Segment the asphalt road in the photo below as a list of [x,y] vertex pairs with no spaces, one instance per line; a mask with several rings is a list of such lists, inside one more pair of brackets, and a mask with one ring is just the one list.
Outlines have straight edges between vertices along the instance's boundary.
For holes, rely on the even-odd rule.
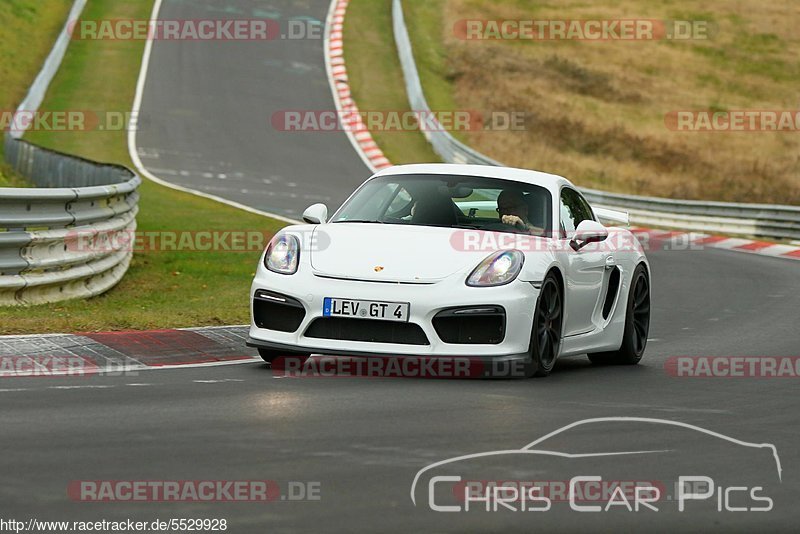
[[[273,127],[272,115],[288,110],[334,111],[335,107],[325,71],[322,32],[318,38],[278,39],[263,41],[154,41],[139,118],[136,148],[144,166],[157,177],[172,183],[232,200],[261,210],[296,218],[311,204],[323,201],[333,211],[370,173],[343,132],[289,132]],[[265,19],[281,28],[281,36],[299,35],[299,28],[322,28],[328,12],[329,0],[164,0],[159,16],[161,20],[236,19]],[[297,26],[296,20],[310,26]]]
[[[602,530],[642,528],[658,531],[789,531],[797,526],[796,498],[800,495],[798,379],[704,379],[671,377],[663,367],[670,356],[797,356],[799,349],[800,274],[796,262],[711,249],[681,252],[653,251],[653,321],[645,360],[636,367],[594,367],[583,357],[560,361],[551,377],[535,380],[445,380],[338,378],[278,379],[266,364],[154,371],[119,377],[11,379],[0,380],[0,429],[3,519],[98,520],[197,518],[226,518],[229,532],[344,532]],[[146,167],[161,178],[273,212],[295,216],[308,204],[322,200],[335,207],[368,172],[342,133],[282,133],[270,128],[270,114],[280,109],[333,109],[324,69],[321,40],[266,43],[156,42],[143,103],[139,150]],[[782,479],[748,452],[699,433],[676,435],[673,427],[643,424],[635,429],[611,425],[592,426],[575,433],[571,446],[590,451],[677,450],[679,455],[655,454],[636,475],[667,482],[673,476],[725,472],[729,484],[765,480],[775,507],[769,512],[718,512],[716,496],[678,513],[674,501],[660,503],[660,511],[579,513],[559,502],[548,512],[432,512],[424,500],[410,501],[411,484],[417,472],[431,463],[464,454],[519,448],[561,427],[586,418],[621,416],[667,419],[695,425],[748,442],[775,444],[783,469]],[[66,492],[71,480],[274,480],[285,494],[290,482],[318,484],[320,499],[263,503],[90,503],[73,501]],[[324,20],[327,0],[261,1],[165,0],[161,18],[304,16]],[[562,480],[573,474],[562,461],[540,461],[532,466],[488,464],[488,478]],[[618,456],[594,457],[584,473],[626,480],[628,464]],[[680,472],[688,458],[700,472]]]
[[[787,531],[796,526],[800,468],[797,379],[707,379],[671,377],[663,369],[667,357],[678,355],[788,356],[798,354],[797,313],[800,295],[796,262],[713,250],[680,252],[652,251],[654,301],[651,340],[643,363],[635,367],[592,367],[584,357],[560,361],[550,378],[530,380],[449,380],[340,378],[276,378],[266,364],[142,372],[138,376],[2,380],[0,387],[2,446],[0,501],[12,516],[75,520],[126,519],[148,520],[187,517],[227,518],[231,532],[364,531],[479,531],[494,530],[529,531],[539,526],[565,531],[583,528],[606,530],[638,526],[660,531],[752,530]],[[543,513],[436,513],[423,501],[414,506],[409,494],[415,474],[430,463],[463,454],[518,448],[567,424],[591,417],[635,416],[681,421],[749,442],[775,444],[783,469],[782,483],[776,483],[774,470],[745,451],[701,434],[676,435],[673,428],[649,424],[635,430],[600,424],[576,434],[571,446],[596,452],[681,448],[680,456],[654,456],[638,480],[670,480],[670,476],[704,474],[703,461],[741,482],[766,479],[774,507],[770,512],[718,512],[714,498],[677,513],[675,503],[665,502],[658,512],[577,513],[562,503]],[[90,503],[70,501],[65,491],[72,480],[254,480],[275,480],[284,491],[290,481],[319,483],[321,501],[254,503]],[[490,463],[501,475],[561,481],[567,474],[563,463],[541,462],[532,471]],[[603,472],[605,479],[621,474],[626,463],[614,456],[595,458],[585,475]],[[701,461],[701,472],[676,473],[687,459]]]

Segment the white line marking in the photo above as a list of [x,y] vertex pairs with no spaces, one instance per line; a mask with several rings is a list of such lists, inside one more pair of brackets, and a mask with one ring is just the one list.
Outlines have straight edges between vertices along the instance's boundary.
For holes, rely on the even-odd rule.
[[250,328],[251,325],[247,324],[239,324],[235,325],[212,326],[200,327],[192,327],[178,328],[176,330],[189,331],[212,330],[234,328]]
[[184,369],[211,367],[242,364],[250,363],[249,364],[264,362],[260,358],[255,357],[246,359],[215,362],[208,362],[192,364],[169,365],[159,366],[144,366],[135,370],[161,370]]
[[[111,366],[107,368],[99,368],[79,374],[73,371],[48,371],[47,377],[76,377],[101,376],[105,373],[116,375],[123,373],[136,373],[140,371],[163,370],[186,369],[232,365],[243,364],[263,363],[263,360],[257,357],[236,360],[218,361],[189,364],[184,364],[153,366],[148,366],[143,364],[131,365],[121,368],[118,366]],[[25,376],[12,375],[4,376],[0,375],[0,379],[9,378],[25,378]],[[87,386],[75,386],[78,387],[89,387]]]
[[168,175],[177,176],[179,175],[179,172],[174,170],[166,169],[161,169],[153,168],[152,171],[160,174],[164,174]]
[[223,383],[232,382],[244,382],[244,380],[240,379],[221,379],[215,380],[211,379],[213,380],[193,380],[194,383],[209,384]]
[[[0,340],[13,339],[17,339],[29,337],[33,336],[30,334],[16,334],[14,335],[6,335],[0,336]],[[35,338],[45,338],[74,335],[75,334],[53,333],[47,334],[35,334]]]
[[46,389],[66,390],[85,389],[108,389],[116,387],[112,385],[80,385],[76,386],[51,386]]

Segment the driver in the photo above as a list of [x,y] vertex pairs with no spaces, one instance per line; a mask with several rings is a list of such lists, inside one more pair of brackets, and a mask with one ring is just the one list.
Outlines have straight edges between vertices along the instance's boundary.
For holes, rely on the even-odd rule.
[[544,230],[531,224],[528,218],[529,214],[529,208],[522,193],[515,190],[503,190],[497,198],[497,209],[502,223],[532,234],[541,234]]

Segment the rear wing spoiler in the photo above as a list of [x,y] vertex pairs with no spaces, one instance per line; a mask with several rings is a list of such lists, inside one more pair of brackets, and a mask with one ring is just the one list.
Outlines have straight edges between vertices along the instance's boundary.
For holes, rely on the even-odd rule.
[[629,226],[630,224],[630,218],[627,212],[598,207],[593,207],[594,213],[599,219],[616,223],[620,223]]

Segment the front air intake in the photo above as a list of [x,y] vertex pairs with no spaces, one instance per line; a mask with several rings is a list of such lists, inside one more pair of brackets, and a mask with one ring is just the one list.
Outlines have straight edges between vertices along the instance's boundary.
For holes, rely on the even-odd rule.
[[433,320],[433,326],[441,340],[446,343],[457,344],[498,344],[502,342],[505,334],[506,316],[504,308],[500,306],[476,306],[472,307],[450,308],[437,313]]
[[298,329],[306,314],[305,309],[300,301],[291,297],[265,290],[257,290],[254,296],[253,303],[253,316],[255,325],[260,328],[284,332],[294,332]]
[[338,340],[404,344],[411,345],[429,345],[429,340],[419,325],[412,323],[366,319],[337,318],[316,318],[305,332],[305,337]]

